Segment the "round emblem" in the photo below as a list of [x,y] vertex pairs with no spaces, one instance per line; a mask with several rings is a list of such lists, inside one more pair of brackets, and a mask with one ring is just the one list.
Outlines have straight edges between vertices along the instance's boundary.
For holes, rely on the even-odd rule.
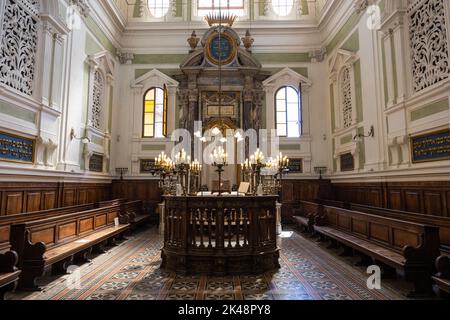
[[213,63],[217,65],[222,64],[220,65],[225,65],[230,63],[235,58],[236,52],[236,47],[234,39],[229,35],[225,33],[219,34],[215,33],[211,35],[207,42],[206,48],[207,50],[207,58]]

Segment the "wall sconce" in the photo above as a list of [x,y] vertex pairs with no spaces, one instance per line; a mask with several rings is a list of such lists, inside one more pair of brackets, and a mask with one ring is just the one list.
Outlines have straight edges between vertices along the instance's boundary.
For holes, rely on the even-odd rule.
[[70,139],[71,141],[75,139],[78,140],[82,141],[83,144],[87,144],[91,142],[90,138],[87,137],[87,136],[80,138],[76,137],[75,131],[74,128],[72,128],[70,134]]
[[355,141],[362,141],[363,138],[372,137],[373,139],[375,135],[374,126],[372,125],[370,129],[370,130],[367,135],[361,134],[356,134],[353,139]]

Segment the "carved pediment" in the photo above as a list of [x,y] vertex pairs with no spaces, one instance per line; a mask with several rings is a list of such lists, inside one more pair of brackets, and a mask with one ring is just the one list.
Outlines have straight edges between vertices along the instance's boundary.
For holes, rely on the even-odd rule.
[[136,79],[132,81],[131,86],[132,88],[146,87],[150,85],[164,84],[169,87],[178,87],[179,83],[175,80],[167,75],[156,69],[152,69],[152,70],[148,72]]

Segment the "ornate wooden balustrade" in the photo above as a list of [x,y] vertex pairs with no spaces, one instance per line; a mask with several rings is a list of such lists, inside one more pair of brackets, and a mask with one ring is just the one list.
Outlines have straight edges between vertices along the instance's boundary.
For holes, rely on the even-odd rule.
[[161,267],[182,274],[202,273],[215,275],[260,273],[278,268],[279,251],[276,241],[276,196],[235,197],[230,196],[216,197],[185,197],[165,196],[166,207],[164,241],[164,247],[162,251],[162,263]]

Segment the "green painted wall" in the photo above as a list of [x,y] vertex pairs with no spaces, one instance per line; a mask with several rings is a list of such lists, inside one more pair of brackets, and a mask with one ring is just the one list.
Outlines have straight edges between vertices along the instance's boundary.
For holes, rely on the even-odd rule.
[[35,124],[36,122],[36,114],[33,112],[29,110],[24,109],[6,102],[0,100],[0,113],[14,117],[21,120]]
[[102,45],[105,49],[109,51],[113,56],[115,55],[117,51],[115,47],[105,34],[96,23],[91,16],[85,19],[86,26],[88,27],[88,28],[97,39]]
[[283,62],[287,63],[292,62],[311,62],[311,60],[309,56],[309,53],[256,53],[252,55],[261,63],[264,64],[264,63]]
[[386,77],[387,73],[386,63],[385,48],[384,42],[383,40],[381,45],[382,53],[382,58],[383,76],[384,93],[385,103],[385,107],[387,107],[389,96],[388,98],[388,94],[387,75]]
[[143,0],[136,0],[133,8],[133,18],[139,18],[140,16],[140,9],[141,1]]
[[[333,84],[330,84],[330,98],[331,114],[331,118],[332,132],[336,131],[335,130],[335,112],[334,91]],[[334,152],[334,147],[333,150]]]
[[103,49],[88,33],[86,36],[85,51],[86,55],[90,55],[95,54],[104,50]]
[[279,145],[279,149],[282,150],[288,150],[297,151],[301,150],[301,145],[299,144],[281,144],[283,145]]
[[326,49],[327,53],[331,53],[339,44],[343,42],[350,32],[356,27],[359,22],[359,17],[360,16],[355,13],[353,13],[347,21],[341,28],[336,35],[330,42],[326,47]]
[[164,145],[148,144],[144,144],[146,145],[142,145],[142,151],[164,151],[166,148],[166,146]]
[[134,56],[133,64],[178,64],[182,63],[183,60],[187,58],[188,55],[184,54],[138,54]]
[[309,15],[309,11],[308,2],[307,0],[302,0],[302,4],[301,2],[302,8],[302,14],[305,15]]
[[357,119],[356,119],[358,123],[362,121],[363,121],[363,102],[362,85],[362,81],[361,76],[362,78],[360,60],[359,60],[354,63],[354,77],[355,83],[356,111]]
[[356,30],[347,40],[343,45],[341,48],[345,50],[350,51],[355,53],[359,51],[360,47],[359,38],[359,30]]
[[340,139],[340,143],[341,145],[346,144],[352,142],[353,138],[351,134],[346,136],[345,136]]
[[449,110],[449,101],[450,100],[447,99],[440,101],[424,106],[411,112],[411,121],[415,121],[438,113],[441,112]]
[[[363,138],[361,142],[360,141],[359,152],[359,170],[364,169],[365,165],[366,158],[365,149],[365,141]],[[361,127],[357,129],[358,134],[364,135],[365,133],[364,127]]]

